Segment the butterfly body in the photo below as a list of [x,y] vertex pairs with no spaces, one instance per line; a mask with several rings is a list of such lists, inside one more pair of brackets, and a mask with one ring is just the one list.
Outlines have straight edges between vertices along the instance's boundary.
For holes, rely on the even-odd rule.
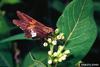
[[24,13],[23,13],[19,11],[17,11],[17,15],[19,18],[19,20],[14,19],[13,22],[14,24],[21,28],[24,32],[26,37],[29,38],[31,38],[35,35],[32,34],[36,33],[36,36],[40,38],[46,37],[49,33],[53,32],[53,29],[49,27],[48,27],[41,23],[30,17]]

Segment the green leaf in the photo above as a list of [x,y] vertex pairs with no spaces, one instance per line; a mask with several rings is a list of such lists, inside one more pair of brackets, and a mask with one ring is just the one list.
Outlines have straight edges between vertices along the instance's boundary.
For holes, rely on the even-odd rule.
[[39,48],[34,47],[36,48],[33,48],[31,52],[35,59],[41,61],[43,61],[47,59],[48,57],[47,50],[44,50],[38,47]]
[[7,34],[10,29],[10,28],[5,20],[4,16],[0,15],[0,38],[4,37],[2,36],[7,36],[9,34]]
[[[15,27],[10,25],[9,22],[7,22],[4,16],[5,15],[5,11],[1,11],[0,9],[0,39],[1,39],[9,35],[9,33],[11,30],[17,28]],[[0,2],[0,4],[1,4],[1,3]]]
[[5,39],[1,40],[0,43],[3,43],[16,40],[25,40],[23,39],[29,40],[33,40],[29,38],[26,38],[23,33],[22,34],[18,34]]
[[0,44],[0,50],[2,50],[11,48],[11,43],[4,43]]
[[8,4],[15,4],[20,2],[20,0],[2,0],[1,2]]
[[66,41],[65,44],[65,49],[70,49],[72,53],[72,55],[74,56],[69,62],[71,67],[71,64],[73,66],[72,67],[76,67],[74,66],[73,65],[74,64],[81,60],[82,59],[83,59],[90,49],[96,37],[97,33],[97,31],[95,23],[93,17],[93,5],[92,0],[74,0],[67,6],[66,7],[63,13],[58,20],[57,25],[57,26],[60,30],[62,32],[65,34]]
[[13,67],[13,61],[11,53],[2,51],[0,51],[0,67]]
[[23,61],[23,66],[21,67],[46,67],[43,63],[37,60],[33,59],[32,55],[29,51],[29,53],[25,58],[24,63]]
[[52,4],[52,7],[58,11],[61,12],[64,10],[65,6],[63,3],[58,0],[54,0]]

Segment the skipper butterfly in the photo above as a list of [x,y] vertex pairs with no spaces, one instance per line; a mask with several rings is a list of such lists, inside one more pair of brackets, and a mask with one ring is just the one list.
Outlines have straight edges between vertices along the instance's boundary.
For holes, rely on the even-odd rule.
[[31,38],[36,36],[40,38],[42,38],[46,37],[49,33],[53,32],[53,29],[49,27],[48,27],[34,19],[26,14],[22,12],[18,11],[17,10],[17,15],[19,19],[15,19],[14,18],[13,23],[19,27],[24,31],[25,35],[27,38]]

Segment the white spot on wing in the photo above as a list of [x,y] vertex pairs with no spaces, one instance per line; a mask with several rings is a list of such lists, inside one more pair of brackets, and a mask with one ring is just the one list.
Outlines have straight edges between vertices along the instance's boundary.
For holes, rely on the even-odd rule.
[[36,37],[37,35],[38,34],[31,29],[31,33],[32,37]]

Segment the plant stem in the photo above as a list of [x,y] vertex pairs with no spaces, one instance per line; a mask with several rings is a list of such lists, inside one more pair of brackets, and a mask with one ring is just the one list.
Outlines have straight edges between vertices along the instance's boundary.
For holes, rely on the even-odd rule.
[[57,67],[57,63],[58,64],[57,62],[54,67]]
[[48,67],[52,67],[49,63],[48,66]]

